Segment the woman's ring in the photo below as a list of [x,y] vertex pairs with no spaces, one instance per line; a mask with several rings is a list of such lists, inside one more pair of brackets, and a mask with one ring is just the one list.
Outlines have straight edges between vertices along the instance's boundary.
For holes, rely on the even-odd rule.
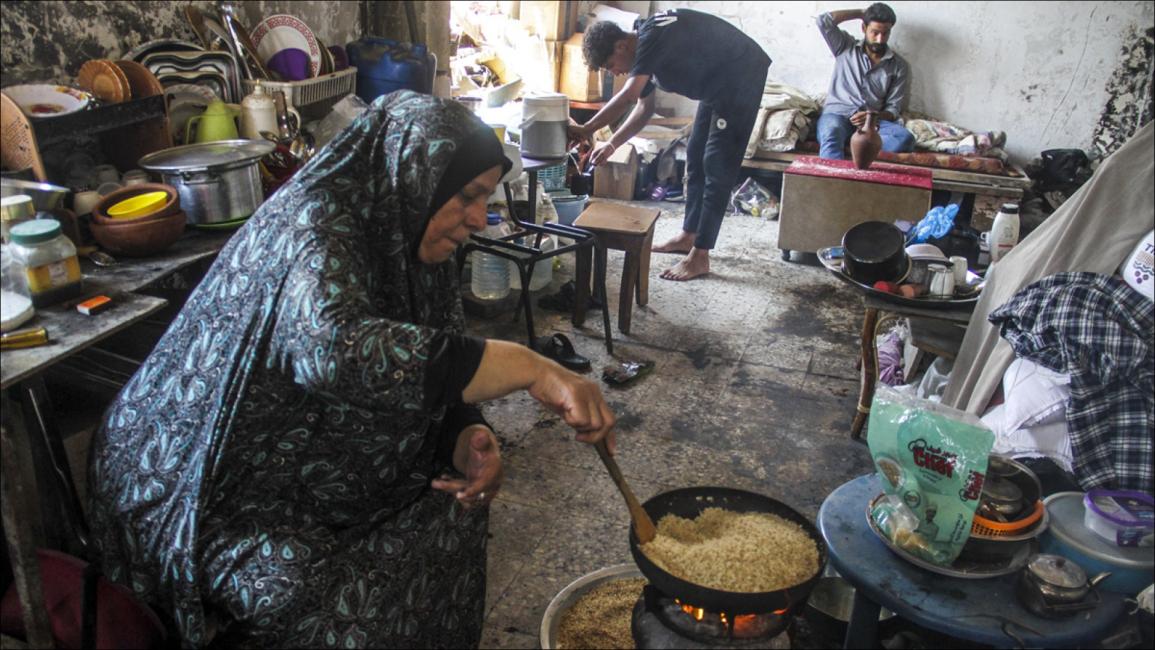
[[478,497],[476,497],[480,500],[484,500],[486,495],[484,491],[478,493]]

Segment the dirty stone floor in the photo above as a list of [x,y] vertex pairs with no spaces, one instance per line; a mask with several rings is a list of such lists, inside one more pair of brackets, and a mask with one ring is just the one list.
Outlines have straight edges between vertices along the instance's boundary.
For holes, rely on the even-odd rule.
[[[680,257],[654,253],[651,264],[649,305],[634,309],[630,335],[617,332],[617,293],[624,254],[610,250],[608,279],[615,352],[650,358],[657,364],[653,372],[627,388],[613,389],[600,382],[600,368],[611,361],[604,348],[600,311],[591,311],[582,328],[574,328],[567,315],[538,308],[534,312],[538,336],[560,331],[571,337],[578,352],[590,358],[598,381],[617,417],[618,463],[640,500],[671,489],[697,485],[734,487],[758,492],[786,502],[813,520],[825,496],[841,483],[871,470],[867,446],[849,438],[858,390],[855,360],[862,314],[860,295],[811,261],[785,263],[776,247],[778,222],[738,215],[726,217],[711,263],[711,275],[685,283],[662,280],[657,275]],[[572,439],[572,430],[523,392],[484,405],[485,413],[501,438],[506,471],[504,487],[491,507],[486,618],[481,647],[537,648],[542,616],[551,599],[570,582],[599,568],[631,562],[627,539],[629,520],[627,508],[593,449]],[[508,313],[488,319],[468,316],[470,333],[524,342],[525,326]],[[641,203],[662,209],[654,240],[660,241],[681,229],[682,203]],[[555,292],[574,272],[571,254],[535,299]]]

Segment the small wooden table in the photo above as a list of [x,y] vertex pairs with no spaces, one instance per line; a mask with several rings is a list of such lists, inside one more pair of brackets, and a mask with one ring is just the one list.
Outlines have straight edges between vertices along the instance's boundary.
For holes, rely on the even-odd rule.
[[[618,328],[624,335],[629,333],[635,293],[639,307],[648,304],[648,283],[651,249],[656,221],[661,212],[656,209],[635,207],[595,200],[575,221],[574,226],[593,232],[597,243],[598,266],[605,268],[606,249],[623,250],[625,254],[619,300]],[[579,301],[574,317],[576,324],[584,321],[585,303]],[[577,253],[586,256],[590,255],[588,249]]]
[[876,333],[879,323],[879,311],[896,315],[956,323],[965,325],[969,323],[975,302],[964,302],[958,308],[944,309],[932,309],[908,306],[884,300],[872,294],[864,294],[864,319],[861,335],[861,349],[859,362],[861,366],[860,393],[857,409],[851,428],[851,435],[855,440],[859,437],[869,415],[877,380],[877,358]]

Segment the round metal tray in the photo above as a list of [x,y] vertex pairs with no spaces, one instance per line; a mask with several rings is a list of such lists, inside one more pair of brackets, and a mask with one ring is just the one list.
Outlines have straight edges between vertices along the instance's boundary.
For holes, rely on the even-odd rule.
[[635,564],[629,563],[603,568],[580,577],[561,590],[550,602],[543,616],[539,635],[540,647],[544,650],[556,648],[557,636],[562,616],[583,595],[604,583],[616,580],[644,577]]
[[[878,290],[869,285],[857,281],[846,274],[842,267],[841,258],[834,257],[833,252],[837,247],[825,247],[817,250],[816,254],[823,267],[840,279],[884,301],[903,306],[931,309],[958,309],[973,308],[977,303],[981,293],[975,293],[972,297],[948,300],[929,298],[910,298]],[[979,276],[968,270],[968,282],[978,282]]]
[[964,579],[986,579],[1014,573],[1024,567],[1031,556],[1038,552],[1038,543],[1035,539],[1023,540],[1006,560],[996,563],[986,563],[968,562],[958,559],[950,566],[940,566],[917,557],[893,543],[877,525],[871,514],[876,504],[887,495],[881,493],[867,504],[865,515],[871,530],[886,544],[888,548],[905,561],[937,574]]

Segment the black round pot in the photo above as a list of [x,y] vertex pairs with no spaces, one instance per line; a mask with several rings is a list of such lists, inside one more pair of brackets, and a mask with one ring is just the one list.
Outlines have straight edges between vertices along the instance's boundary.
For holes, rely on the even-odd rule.
[[880,280],[892,282],[900,281],[907,271],[908,264],[905,249],[905,237],[897,227],[890,223],[879,221],[867,221],[854,226],[845,232],[842,242],[844,250],[844,271],[853,279],[861,283],[871,285]]

